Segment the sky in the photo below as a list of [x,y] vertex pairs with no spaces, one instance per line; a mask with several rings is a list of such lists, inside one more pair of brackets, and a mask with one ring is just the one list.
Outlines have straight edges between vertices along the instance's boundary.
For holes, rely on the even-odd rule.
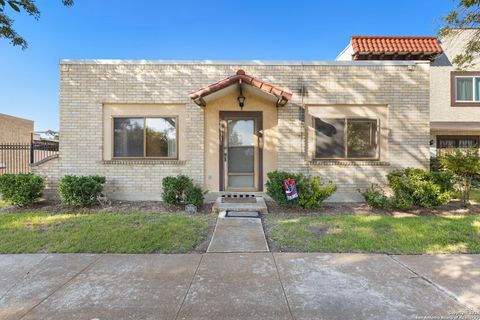
[[0,113],[35,120],[35,131],[59,130],[59,59],[188,59],[247,60],[251,59],[274,60],[333,60],[348,44],[350,35],[436,35],[442,24],[442,18],[456,6],[454,0],[413,0],[391,1],[387,0],[299,1],[266,0],[222,1],[177,0],[173,1],[149,0],[75,0],[74,7],[64,7],[60,0],[36,1],[41,13],[40,20],[10,11],[17,32],[28,41],[29,47],[25,50],[13,46],[4,39],[0,39]]

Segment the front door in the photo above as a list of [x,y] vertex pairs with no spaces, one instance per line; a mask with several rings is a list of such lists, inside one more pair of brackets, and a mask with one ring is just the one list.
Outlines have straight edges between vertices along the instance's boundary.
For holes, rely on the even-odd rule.
[[221,146],[220,151],[222,155],[220,186],[222,191],[256,191],[260,189],[262,184],[260,177],[262,157],[261,154],[262,150],[261,146],[262,142],[261,137],[261,113],[257,112],[223,112],[221,115]]

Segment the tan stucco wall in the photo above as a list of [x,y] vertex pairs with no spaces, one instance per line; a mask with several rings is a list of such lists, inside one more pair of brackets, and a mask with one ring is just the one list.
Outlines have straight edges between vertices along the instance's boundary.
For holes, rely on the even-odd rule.
[[[286,106],[276,109],[273,103],[262,103],[262,98],[247,97],[246,112],[262,107],[265,128],[272,127],[271,143],[265,139],[266,150],[264,174],[275,168],[318,175],[337,184],[339,190],[332,199],[341,200],[359,199],[358,189],[366,188],[372,183],[384,183],[386,173],[393,169],[403,167],[429,167],[429,65],[424,63],[413,64],[384,62],[314,63],[254,63],[250,64],[220,63],[167,63],[143,61],[139,62],[105,62],[93,61],[63,62],[60,67],[60,159],[47,162],[33,169],[46,178],[47,188],[54,189],[59,178],[66,174],[99,174],[107,177],[106,191],[109,196],[122,199],[151,200],[160,199],[162,178],[170,175],[185,174],[210,191],[216,191],[218,178],[218,154],[214,154],[218,144],[218,108],[238,110],[236,96],[224,97],[204,108],[194,104],[188,97],[190,93],[234,74],[241,68],[248,74],[293,92],[293,98]],[[388,162],[354,161],[333,162],[329,161],[310,162],[306,154],[305,105],[349,106],[388,105]],[[179,141],[185,151],[183,161],[109,161],[105,159],[104,136],[104,104],[113,105],[185,105],[185,137]],[[276,158],[273,150],[278,139]],[[277,113],[276,123],[274,119],[275,109]]]
[[[205,111],[205,189],[215,191],[219,191],[219,140],[219,111],[240,111],[237,100],[238,93],[234,92],[226,95],[211,102],[208,102]],[[264,99],[246,91],[244,94],[246,98],[244,110],[262,112],[263,122],[263,178],[264,184],[267,180],[266,173],[277,169],[277,149],[278,141],[277,118],[277,110],[274,102]]]
[[[456,66],[451,64],[456,55],[460,54],[469,40],[474,34],[475,30],[466,30],[459,30],[447,38],[441,40],[441,45],[444,50],[444,54],[437,58],[432,64],[430,70],[430,107],[431,121],[444,121],[448,122],[455,121],[461,122],[462,121],[467,122],[480,121],[480,107],[451,107],[451,72],[457,70]],[[480,71],[480,55],[472,65],[463,71]]]
[[31,133],[34,129],[34,122],[30,120],[20,118],[0,113],[0,143],[27,143],[31,141]]

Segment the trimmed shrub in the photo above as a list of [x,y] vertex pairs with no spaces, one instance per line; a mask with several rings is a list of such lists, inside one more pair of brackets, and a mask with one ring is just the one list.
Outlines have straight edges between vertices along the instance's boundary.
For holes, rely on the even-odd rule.
[[193,185],[188,187],[185,191],[185,197],[184,201],[186,205],[190,204],[194,205],[198,208],[201,207],[204,201],[204,193],[200,187],[198,186]]
[[20,206],[24,206],[33,204],[37,198],[41,197],[44,187],[44,182],[42,177],[32,174],[5,174],[0,176],[0,194],[2,194],[3,199],[10,203]]
[[[338,187],[331,183],[326,184],[322,183],[321,178],[316,176],[306,176],[302,174],[295,174],[290,172],[280,171],[272,171],[267,174],[268,179],[266,185],[267,194],[276,202],[280,205],[291,207],[300,207],[310,209],[312,209],[320,207],[323,201],[334,193]],[[283,184],[284,179],[295,179],[299,198],[290,201],[287,201]]]
[[171,176],[165,177],[162,181],[162,185],[163,189],[162,196],[163,201],[169,204],[178,205],[183,201],[186,189],[194,184],[193,183],[192,179],[184,175],[180,175],[175,177]]
[[414,205],[416,205],[427,208],[440,205],[447,203],[450,199],[453,186],[453,175],[448,172],[444,172],[432,173],[421,169],[413,168],[408,168],[403,170],[397,170],[393,171],[387,175],[389,186],[392,190],[394,194],[391,201],[392,205],[397,208],[403,209],[407,209]]
[[361,193],[365,200],[371,207],[376,208],[380,208],[384,209],[389,207],[390,206],[390,202],[389,198],[385,194],[383,190],[377,185],[373,184],[371,187],[362,192]]
[[102,176],[84,176],[66,175],[61,180],[58,186],[58,190],[62,204],[64,205],[79,206],[83,207],[92,205],[96,203],[102,194],[103,186],[106,181],[106,178]]
[[163,189],[162,196],[163,201],[169,204],[176,205],[183,204],[191,204],[200,207],[203,203],[204,197],[204,193],[199,186],[194,185],[193,180],[189,177],[184,175],[180,175],[175,177],[170,176],[163,179],[162,182]]
[[323,201],[334,193],[337,189],[336,185],[331,183],[323,184],[319,176],[311,176],[309,177],[303,177],[302,186],[302,192],[299,193],[299,205],[304,208],[308,209],[312,209],[320,207]]

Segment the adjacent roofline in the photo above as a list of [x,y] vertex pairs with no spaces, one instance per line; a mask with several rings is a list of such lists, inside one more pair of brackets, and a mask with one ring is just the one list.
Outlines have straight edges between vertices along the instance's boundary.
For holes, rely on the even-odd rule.
[[0,116],[5,117],[12,118],[18,120],[24,121],[27,122],[34,123],[34,120],[26,119],[27,118],[22,118],[17,116],[13,116],[8,114],[0,113]]
[[398,61],[387,60],[381,61],[322,61],[308,60],[304,61],[300,60],[227,60],[125,60],[103,59],[63,59],[59,61],[61,65],[79,65],[83,64],[90,65],[100,64],[109,65],[268,65],[272,66],[277,65],[296,65],[319,66],[376,66],[380,65],[389,66],[409,66],[417,64],[424,64],[430,62],[422,60]]
[[354,35],[350,37],[353,38],[369,38],[373,39],[377,38],[384,39],[437,39],[437,37],[435,36],[378,36],[358,35]]

